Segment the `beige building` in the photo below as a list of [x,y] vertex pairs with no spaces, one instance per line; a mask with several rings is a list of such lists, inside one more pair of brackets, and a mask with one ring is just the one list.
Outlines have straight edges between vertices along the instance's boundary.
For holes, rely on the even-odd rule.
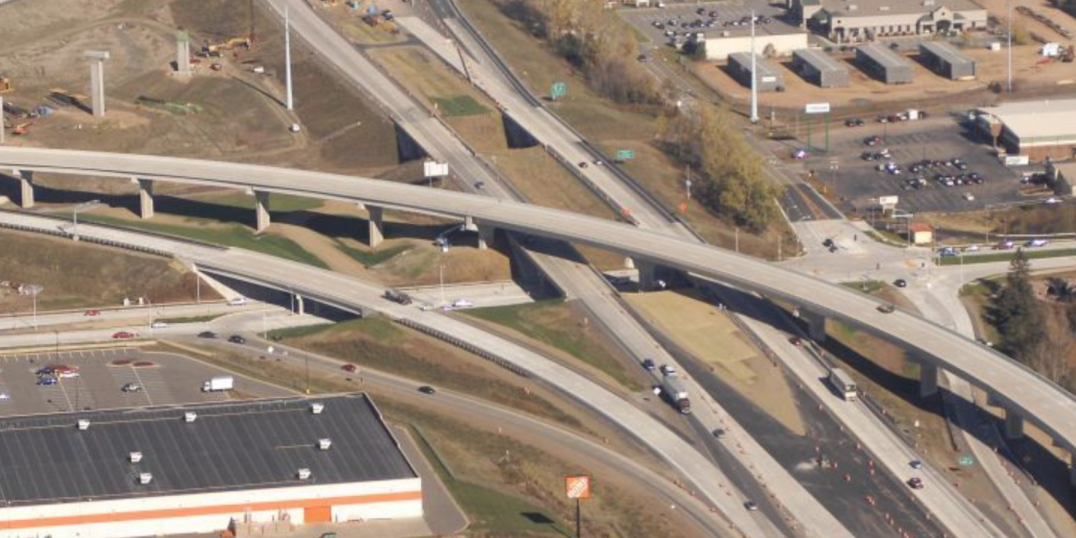
[[908,226],[908,233],[910,241],[916,245],[920,245],[931,244],[934,239],[934,230],[933,226],[927,223],[913,223]]
[[1076,156],[1076,99],[1051,100],[1007,102],[996,106],[979,108],[975,112],[975,123],[979,130],[1001,150],[1009,156],[1024,156],[1034,163],[1049,158],[1056,160],[1068,160]]
[[958,32],[987,26],[987,11],[970,0],[787,0],[789,9],[799,17],[800,24],[839,43],[871,41],[883,37]]

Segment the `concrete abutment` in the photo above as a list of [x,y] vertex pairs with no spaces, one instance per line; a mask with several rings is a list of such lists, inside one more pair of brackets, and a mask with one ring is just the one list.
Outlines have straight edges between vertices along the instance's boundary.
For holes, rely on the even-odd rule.
[[379,206],[367,205],[366,208],[368,212],[368,239],[369,247],[374,248],[381,244],[384,239],[384,208]]
[[256,232],[261,233],[267,229],[271,223],[270,212],[270,193],[266,191],[262,191],[254,190],[256,205]]

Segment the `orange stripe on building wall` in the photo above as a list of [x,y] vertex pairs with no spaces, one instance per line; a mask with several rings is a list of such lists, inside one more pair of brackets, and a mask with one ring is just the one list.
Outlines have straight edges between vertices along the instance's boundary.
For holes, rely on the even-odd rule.
[[253,503],[205,506],[166,509],[64,516],[4,521],[0,521],[0,528],[9,530],[35,528],[156,519],[162,519],[224,514],[244,512],[248,510],[255,512],[305,508],[332,505],[348,505],[403,501],[421,500],[421,491],[400,492],[341,497],[300,499]]

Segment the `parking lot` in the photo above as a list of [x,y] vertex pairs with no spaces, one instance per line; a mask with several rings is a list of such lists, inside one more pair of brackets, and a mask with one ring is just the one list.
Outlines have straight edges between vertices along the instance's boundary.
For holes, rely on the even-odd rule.
[[663,45],[676,35],[682,36],[690,33],[705,32],[710,37],[717,37],[721,31],[746,31],[752,9],[759,18],[755,31],[760,34],[771,31],[785,33],[797,30],[782,22],[779,18],[785,15],[785,10],[777,6],[765,2],[749,0],[738,5],[729,5],[725,3],[668,3],[667,7],[662,9],[626,9],[619,11],[620,15],[644,34],[656,45]]
[[[995,204],[1008,203],[1020,200],[1018,174],[1002,165],[986,145],[969,139],[952,117],[932,117],[924,120],[882,124],[874,118],[865,118],[865,125],[850,128],[838,123],[830,126],[830,151],[828,155],[815,152],[805,164],[827,188],[839,196],[839,206],[844,211],[868,207],[871,200],[883,196],[899,196],[898,208],[911,213],[965,211]],[[824,149],[824,136],[819,126],[811,143],[817,149]],[[873,147],[864,140],[876,137],[878,141]],[[914,172],[916,164],[923,167]],[[868,152],[873,159],[866,160]]]
[[[285,390],[248,379],[177,354],[148,352],[137,349],[66,351],[58,353],[0,355],[0,416],[63,412],[83,410],[222,401],[240,394],[259,397],[282,396],[291,394]],[[57,383],[49,385],[39,384],[38,371],[45,367],[60,365],[78,368],[78,377],[59,377]],[[205,393],[201,391],[202,383],[215,375],[230,375],[236,378],[236,387],[232,393],[222,392]],[[123,391],[127,384],[138,384],[140,391]]]

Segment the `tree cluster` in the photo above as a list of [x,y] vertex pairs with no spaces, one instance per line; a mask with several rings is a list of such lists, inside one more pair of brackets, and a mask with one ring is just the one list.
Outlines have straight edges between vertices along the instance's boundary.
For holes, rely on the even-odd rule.
[[555,52],[566,59],[586,75],[588,84],[604,96],[618,103],[658,103],[660,96],[657,85],[636,60],[637,45],[630,29],[604,13],[602,2],[570,0],[506,0],[498,3],[505,14],[522,22],[537,37],[546,40]]
[[699,101],[688,114],[677,109],[670,111],[659,118],[657,136],[659,145],[674,158],[698,171],[698,177],[692,188],[692,196],[715,213],[732,218],[736,224],[756,233],[764,232],[778,216],[775,198],[778,193],[776,187],[763,177],[764,167],[760,157],[745,141],[727,111]]

